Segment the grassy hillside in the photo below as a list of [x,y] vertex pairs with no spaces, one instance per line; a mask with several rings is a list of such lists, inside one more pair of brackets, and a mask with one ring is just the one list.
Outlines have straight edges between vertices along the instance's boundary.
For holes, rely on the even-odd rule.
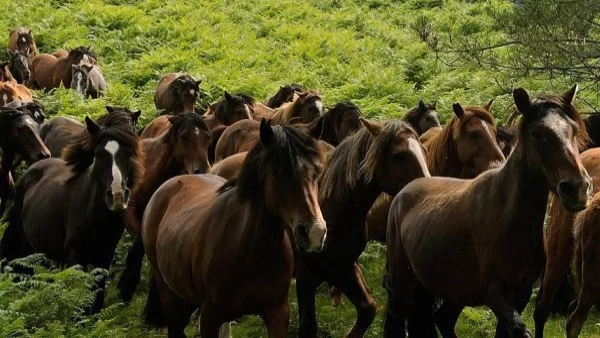
[[[244,92],[264,101],[283,84],[294,82],[319,90],[329,107],[342,100],[350,100],[359,105],[367,116],[377,119],[398,117],[421,98],[437,102],[444,119],[450,115],[452,102],[481,105],[495,97],[494,114],[501,120],[505,119],[511,99],[508,93],[514,83],[536,91],[564,91],[570,86],[569,80],[533,78],[515,80],[460,61],[447,65],[447,55],[437,58],[418,33],[430,26],[444,44],[453,36],[486,35],[501,37],[503,33],[492,23],[491,16],[511,13],[512,3],[504,0],[476,1],[438,0],[325,0],[321,1],[261,0],[252,1],[78,0],[0,0],[4,15],[0,16],[0,36],[7,40],[10,29],[19,25],[31,28],[41,52],[51,52],[57,49],[88,45],[98,54],[100,66],[109,84],[108,95],[100,100],[83,100],[67,90],[60,89],[51,94],[36,93],[46,106],[50,115],[70,115],[82,120],[85,115],[97,116],[104,114],[104,104],[123,105],[143,110],[142,125],[156,116],[152,95],[158,79],[167,72],[185,71],[204,81],[200,107],[218,99],[224,89],[233,92]],[[45,264],[39,256],[25,259],[22,264],[34,267],[38,273],[32,278],[8,272],[0,274],[0,337],[165,337],[165,331],[149,329],[142,324],[141,315],[147,289],[147,276],[143,281],[140,291],[130,304],[122,304],[116,296],[115,284],[122,267],[129,239],[124,237],[111,270],[105,311],[93,317],[81,317],[81,309],[92,299],[88,290],[94,277],[78,268],[63,270]],[[324,287],[318,299],[318,315],[321,337],[339,337],[349,330],[354,320],[354,311],[350,304],[335,310]],[[385,295],[380,285],[385,254],[383,246],[371,243],[361,259],[368,282],[382,311],[385,304]],[[488,337],[493,334],[495,318],[488,310],[468,309],[460,319],[460,337]],[[265,331],[257,318],[247,317],[234,326],[234,337],[265,337]],[[564,336],[565,319],[553,319],[548,325],[548,337]],[[594,313],[588,320],[583,337],[600,336],[599,319]],[[381,310],[367,337],[381,337]],[[292,337],[297,333],[296,301],[292,291]],[[596,92],[583,92],[590,101],[598,100]],[[526,316],[528,326],[533,327],[529,307]]]

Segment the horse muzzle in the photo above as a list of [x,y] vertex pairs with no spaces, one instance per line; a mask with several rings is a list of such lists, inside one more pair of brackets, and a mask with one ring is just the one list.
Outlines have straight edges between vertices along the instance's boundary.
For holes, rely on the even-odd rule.
[[299,224],[294,227],[294,236],[298,249],[303,252],[308,253],[317,253],[322,251],[326,238],[327,230],[325,225],[317,222],[313,223],[307,224]]
[[122,211],[126,209],[128,204],[130,193],[129,189],[126,188],[122,191],[114,192],[110,189],[106,191],[105,200],[108,207],[111,211]]
[[570,212],[576,212],[586,209],[592,190],[591,180],[587,178],[580,180],[564,180],[560,182],[557,187],[557,194],[566,210]]

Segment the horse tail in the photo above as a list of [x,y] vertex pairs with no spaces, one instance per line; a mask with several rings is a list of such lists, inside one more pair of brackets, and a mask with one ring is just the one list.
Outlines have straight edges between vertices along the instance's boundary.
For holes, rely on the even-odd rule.
[[157,284],[154,275],[150,281],[150,289],[148,295],[147,300],[144,311],[144,318],[146,323],[152,326],[157,327],[166,327],[166,319],[161,305],[159,292]]
[[6,259],[10,261],[14,259],[26,256],[31,250],[27,250],[29,246],[26,241],[23,230],[22,214],[24,194],[18,185],[14,193],[13,202],[9,209],[7,216],[6,214],[7,227],[0,241],[0,259]]

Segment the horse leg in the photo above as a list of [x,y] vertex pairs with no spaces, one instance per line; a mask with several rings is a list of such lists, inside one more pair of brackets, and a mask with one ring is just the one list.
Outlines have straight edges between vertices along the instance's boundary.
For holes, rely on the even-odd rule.
[[141,236],[137,236],[132,246],[128,252],[126,260],[126,266],[117,285],[121,299],[127,302],[130,301],[140,281],[140,278],[144,253],[144,248]]
[[435,299],[430,292],[419,283],[418,283],[415,290],[415,297],[409,306],[407,318],[407,323],[408,335],[412,337],[438,337],[434,321],[434,313]]
[[313,338],[317,337],[317,327],[315,303],[316,289],[322,281],[315,270],[310,267],[300,259],[301,260],[297,260],[296,271],[296,289],[298,305],[299,321],[299,338]]
[[221,327],[227,323],[219,319],[219,317],[214,309],[210,309],[207,307],[203,307],[200,314],[200,329],[200,338],[220,338]]
[[288,297],[286,297],[283,304],[279,307],[271,309],[265,312],[262,316],[264,322],[267,329],[268,335],[269,338],[285,338],[289,336],[289,304]]
[[339,307],[343,305],[342,294],[340,290],[334,286],[331,286],[330,289],[330,296],[333,300],[333,306],[335,307]]
[[524,338],[531,338],[531,335],[528,331],[514,303],[513,297],[510,296],[511,293],[503,292],[503,289],[497,285],[492,285],[488,293],[488,305],[494,313],[498,320],[497,328],[495,336],[497,338],[505,337]]
[[[222,324],[219,330],[219,334],[218,337],[221,338],[232,338],[231,329],[231,322],[224,322],[226,323]],[[199,318],[197,327],[194,338],[201,338],[201,321]]]
[[580,291],[575,310],[573,312],[568,319],[566,327],[567,338],[574,338],[578,337],[591,308],[598,299],[598,294],[600,291],[600,287],[593,285],[587,281],[582,280]]
[[443,338],[457,338],[455,331],[455,327],[459,317],[463,310],[465,306],[458,304],[444,301],[440,307],[440,308],[435,311],[434,317],[435,323]]
[[368,288],[359,265],[356,261],[351,267],[344,268],[336,273],[334,283],[347,297],[355,307],[357,312],[357,319],[352,329],[347,336],[349,338],[356,338],[363,337],[366,331],[374,320],[377,310],[376,303]]

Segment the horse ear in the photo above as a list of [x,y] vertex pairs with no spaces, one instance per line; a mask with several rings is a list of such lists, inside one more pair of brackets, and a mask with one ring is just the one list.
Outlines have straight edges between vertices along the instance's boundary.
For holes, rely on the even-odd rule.
[[83,69],[84,67],[86,71],[89,72],[93,69],[93,65],[89,64],[83,64],[81,65]]
[[201,79],[194,81],[197,86],[198,86],[202,83],[202,79]]
[[137,121],[141,115],[142,111],[141,113],[141,110],[138,110],[134,112],[133,113],[134,120],[137,124]]
[[371,121],[368,120],[361,117],[360,120],[361,122],[369,132],[371,135],[376,136],[381,133],[383,129],[383,125],[379,123]]
[[489,112],[491,112],[491,108],[494,102],[494,101],[493,97],[488,103],[483,106],[483,108]]
[[465,114],[465,110],[464,109],[460,104],[461,103],[456,102],[454,103],[453,104],[453,110],[455,114],[458,118],[462,118]]
[[226,91],[224,91],[224,96],[223,96],[226,101],[228,101],[232,100],[232,96]]
[[27,33],[30,37],[34,37],[33,36],[31,29],[27,29]]
[[93,121],[92,119],[87,116],[85,117],[85,121],[87,128],[88,132],[92,135],[94,135],[100,130],[100,126]]
[[431,107],[435,110],[437,105],[437,99],[432,103]]
[[8,55],[12,57],[13,56],[16,54],[15,52],[9,49],[7,49],[7,51]]
[[105,107],[108,112],[108,113],[112,113],[116,111],[117,111],[117,107],[111,106],[110,105],[106,105]]
[[274,132],[271,125],[271,120],[267,120],[263,118],[261,121],[260,126],[260,131],[259,129],[261,143],[265,146],[269,145],[272,141],[274,137]]
[[428,108],[425,102],[421,99],[418,104],[419,108],[421,112],[426,112]]
[[571,105],[574,105],[576,95],[578,91],[578,84],[574,84],[567,92],[563,94],[563,99],[568,103]]
[[530,98],[526,90],[522,88],[517,88],[513,90],[513,99],[518,110],[524,115],[528,113],[530,109],[531,103]]

